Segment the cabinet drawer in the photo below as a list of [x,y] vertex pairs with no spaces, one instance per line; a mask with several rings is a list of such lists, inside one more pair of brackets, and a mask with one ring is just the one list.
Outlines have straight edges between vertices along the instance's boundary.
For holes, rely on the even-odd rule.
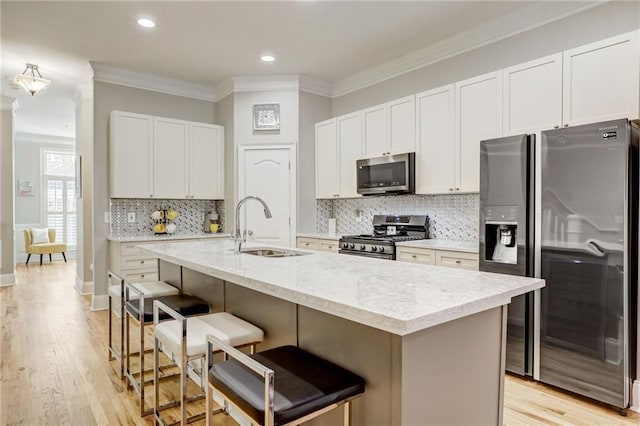
[[157,258],[142,258],[129,257],[121,259],[121,270],[143,269],[147,270],[156,271],[158,265]]
[[129,282],[138,282],[155,281],[159,280],[157,271],[143,271],[138,270],[134,271],[130,271],[123,274],[124,279]]
[[465,269],[472,270],[478,270],[478,255],[473,253],[469,253],[449,251],[444,251],[438,250],[436,253],[436,265]]
[[319,249],[319,244],[318,240],[310,238],[306,238],[298,237],[297,240],[297,247],[306,249],[317,250]]
[[138,243],[133,243],[135,244],[121,244],[121,250],[120,252],[121,256],[138,256],[138,257],[147,255],[148,257],[148,252],[146,252],[142,249],[138,247],[137,248]]
[[324,251],[337,253],[338,252],[338,248],[339,246],[338,241],[326,240],[320,240],[318,241],[319,245],[319,250]]
[[428,264],[432,265],[435,264],[435,250],[429,249],[419,249],[413,248],[397,247],[396,260],[401,261],[417,263]]

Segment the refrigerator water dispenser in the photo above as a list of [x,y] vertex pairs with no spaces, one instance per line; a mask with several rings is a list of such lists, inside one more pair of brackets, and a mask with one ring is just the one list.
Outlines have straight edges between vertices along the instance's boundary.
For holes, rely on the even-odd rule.
[[486,237],[484,257],[486,261],[515,264],[517,263],[517,224],[513,223],[485,223],[485,235]]

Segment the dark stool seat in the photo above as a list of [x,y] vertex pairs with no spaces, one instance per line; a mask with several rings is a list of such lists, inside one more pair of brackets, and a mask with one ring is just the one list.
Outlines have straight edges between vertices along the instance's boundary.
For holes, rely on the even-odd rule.
[[[209,305],[201,299],[189,295],[179,294],[145,299],[144,306],[144,318],[141,320],[146,324],[153,323],[153,300],[159,300],[180,314],[186,317],[210,313],[210,309]],[[127,311],[140,322],[140,308],[138,299],[131,299],[126,304]],[[171,318],[170,315],[165,312],[160,311],[160,320],[165,320]]]
[[[294,346],[283,346],[248,356],[274,371],[274,425],[280,425],[299,419],[309,414],[364,393],[364,379],[343,368]],[[260,424],[264,424],[265,412],[265,381],[235,359],[215,364],[210,368],[208,377],[209,383],[248,415]]]

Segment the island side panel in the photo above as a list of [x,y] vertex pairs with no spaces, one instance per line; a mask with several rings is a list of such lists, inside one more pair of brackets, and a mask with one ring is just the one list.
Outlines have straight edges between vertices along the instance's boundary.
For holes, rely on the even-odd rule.
[[182,289],[183,293],[194,296],[206,301],[211,307],[211,312],[225,312],[224,287],[224,281],[220,279],[186,268],[182,268]]
[[257,350],[261,351],[271,348],[284,345],[297,345],[297,305],[293,303],[254,291],[229,282],[225,282],[225,310],[230,313],[250,322],[263,330],[265,334],[264,342],[257,346]]
[[402,337],[402,425],[436,424],[441,425],[501,425],[502,416],[504,369],[504,356],[506,333],[505,317],[506,309],[498,307]]
[[[309,308],[298,306],[298,341],[300,347],[337,364],[363,377],[366,381],[365,394],[361,397],[354,400],[352,404],[352,426],[386,426],[399,423],[393,419],[393,404],[396,399],[392,393],[393,367],[393,340],[400,337],[387,332],[347,320]],[[336,409],[310,422],[309,425],[328,426],[343,425],[343,409]],[[400,359],[394,360],[399,364]]]
[[163,260],[159,260],[158,269],[158,279],[166,282],[172,285],[182,291],[182,279],[181,268],[180,266]]

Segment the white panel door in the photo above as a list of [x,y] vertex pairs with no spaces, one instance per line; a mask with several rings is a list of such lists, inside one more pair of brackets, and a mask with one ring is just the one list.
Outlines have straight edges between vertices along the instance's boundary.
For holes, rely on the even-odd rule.
[[153,196],[153,116],[115,111],[111,113],[110,174],[110,196],[116,198],[149,198]]
[[315,172],[316,179],[315,183],[316,191],[316,198],[333,198],[338,196],[339,190],[339,178],[338,153],[337,136],[336,119],[331,119],[323,122],[316,123],[315,128],[315,153],[316,157]]
[[385,155],[389,152],[387,118],[387,105],[383,104],[362,111],[363,129],[364,152],[363,156],[366,158],[377,157]]
[[631,119],[638,118],[639,108],[639,84],[640,60],[637,30],[629,33],[570,50],[564,52],[564,75],[563,82],[564,98],[563,117],[564,125],[575,125],[625,117]]
[[416,193],[423,194],[435,194],[450,193],[454,191],[455,171],[454,162],[456,161],[454,148],[455,92],[454,85],[449,85],[425,92],[416,95],[417,115],[417,131],[418,143],[416,149]]
[[154,117],[154,194],[154,198],[187,198],[187,155],[188,121]]
[[504,92],[503,96],[504,106],[503,134],[507,136],[541,131],[559,127],[562,123],[562,53],[543,58],[514,66],[503,70],[504,86]]
[[459,166],[456,171],[456,181],[455,192],[479,192],[479,181],[480,141],[498,137],[502,135],[502,70],[470,79],[455,84],[456,92],[456,155],[459,159]]
[[343,198],[351,198],[361,196],[357,193],[356,170],[356,161],[362,158],[362,116],[360,112],[343,116],[337,118],[337,122],[340,171],[339,189],[339,196]]
[[188,158],[189,164],[188,173],[189,179],[188,183],[189,189],[188,197],[198,199],[224,199],[224,130],[223,126],[189,122],[189,141]]
[[415,97],[416,96],[412,95],[407,97],[387,103],[390,153],[393,154],[411,152],[416,151],[416,128],[415,123],[416,118]]
[[241,221],[242,229],[247,229],[247,239],[271,245],[290,246],[294,245],[292,228],[296,225],[291,220],[295,213],[295,169],[290,165],[295,157],[295,152],[292,147],[240,146],[238,160],[240,165],[239,169],[238,196],[239,200],[247,196],[256,196],[262,198],[268,206],[272,214],[272,219],[266,219],[262,205],[254,199],[246,202],[241,213]]

